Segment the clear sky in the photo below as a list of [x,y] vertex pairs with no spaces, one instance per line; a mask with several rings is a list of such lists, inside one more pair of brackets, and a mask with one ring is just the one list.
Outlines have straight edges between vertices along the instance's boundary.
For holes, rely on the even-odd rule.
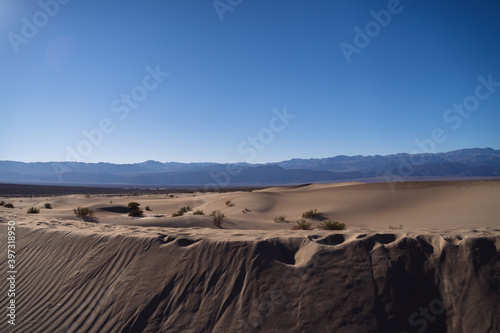
[[0,5],[0,120],[0,160],[33,161],[68,161],[132,163],[148,160],[188,162],[271,162],[294,158],[318,158],[339,155],[368,155],[426,151],[440,152],[473,147],[500,147],[500,1],[435,1],[429,0],[373,1],[239,0],[57,1],[1,0]]

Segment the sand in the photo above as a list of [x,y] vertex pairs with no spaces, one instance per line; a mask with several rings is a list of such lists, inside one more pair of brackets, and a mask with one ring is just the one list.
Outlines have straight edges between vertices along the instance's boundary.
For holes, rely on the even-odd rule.
[[[324,218],[344,223],[350,228],[374,228],[378,230],[386,229],[390,226],[403,226],[403,230],[412,230],[422,228],[460,228],[493,227],[499,226],[500,206],[500,182],[482,181],[466,181],[464,182],[421,182],[365,184],[357,183],[321,184],[293,187],[281,187],[242,192],[214,193],[175,193],[173,198],[167,195],[112,196],[92,194],[89,198],[83,194],[48,197],[18,198],[0,198],[0,200],[14,204],[14,209],[0,207],[0,213],[6,219],[12,219],[18,222],[27,221],[80,221],[73,213],[73,208],[80,206],[92,207],[99,223],[137,226],[217,228],[207,215],[214,210],[219,210],[226,215],[223,225],[223,229],[268,230],[290,230],[305,210],[316,209],[323,214]],[[128,217],[126,206],[131,200],[140,203],[145,215],[140,218]],[[172,213],[184,206],[190,206],[193,210],[181,217],[172,218]],[[25,212],[31,207],[41,208],[40,214],[29,215]],[[274,218],[283,214],[286,218],[286,223],[275,223]],[[206,216],[193,216],[195,210],[202,210]],[[44,209],[44,203],[50,203],[53,209]],[[233,205],[227,206],[226,201],[231,201]],[[151,211],[145,211],[146,206],[150,207]]]
[[[390,185],[353,183],[312,185],[226,193],[124,196],[74,195],[28,198],[0,198],[15,205],[13,209],[0,207],[0,247],[0,271],[7,272],[7,221],[16,221],[16,256],[18,271],[16,279],[16,327],[7,323],[7,309],[0,324],[0,332],[405,332],[500,332],[500,182],[409,182]],[[307,209],[318,209],[323,218],[345,223],[348,229],[341,231],[309,230],[290,230]],[[218,208],[227,216],[219,229],[207,215],[195,216],[190,212],[180,217],[171,217],[172,212],[187,205],[207,213]],[[123,209],[132,200],[151,208],[143,218],[131,218]],[[71,212],[76,206],[88,206],[94,209],[98,223],[84,222]],[[1,287],[0,307],[6,310],[8,287],[5,282]],[[31,206],[40,207],[41,214],[25,214]],[[286,222],[276,223],[273,218],[285,214]],[[45,203],[52,203],[53,209],[44,208]],[[230,207],[225,204],[229,199],[234,205]],[[313,227],[321,222],[312,220]]]

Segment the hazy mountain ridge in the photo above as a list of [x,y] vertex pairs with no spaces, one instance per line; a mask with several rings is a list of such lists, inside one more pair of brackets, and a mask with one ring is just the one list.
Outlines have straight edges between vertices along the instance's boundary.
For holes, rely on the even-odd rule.
[[[293,159],[277,163],[272,163],[287,169],[301,169],[331,171],[373,170],[397,168],[403,159],[408,160],[411,154],[401,153],[400,154],[363,156],[362,155],[352,156],[339,155],[334,157],[318,159]],[[500,160],[500,150],[495,150],[491,148],[473,148],[471,149],[465,149],[443,153],[427,153],[411,155],[414,161],[423,162],[424,164],[431,163],[456,162],[468,165],[475,166],[492,163],[499,166]]]
[[236,164],[206,163],[188,163],[147,161],[142,163],[126,164],[67,162],[43,162],[29,163],[9,161],[0,161],[0,182],[39,183],[123,184],[178,185],[208,185],[221,187],[235,185],[260,185],[291,184],[313,182],[342,181],[396,176],[411,177],[500,177],[500,150],[475,148],[442,153],[410,155],[406,154],[363,156],[346,156],[342,155],[329,158],[315,159],[294,159],[277,163],[259,164],[240,163]]

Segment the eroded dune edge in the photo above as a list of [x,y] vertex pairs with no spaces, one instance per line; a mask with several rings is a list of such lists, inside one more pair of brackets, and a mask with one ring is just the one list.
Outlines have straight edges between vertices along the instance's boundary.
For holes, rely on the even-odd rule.
[[[26,224],[17,227],[17,318],[14,330],[4,319],[0,323],[0,331],[25,332],[263,332],[413,332],[425,330],[429,332],[494,332],[499,330],[500,296],[500,230],[488,228],[458,235],[444,233],[424,234],[397,232],[374,232],[278,231],[264,234],[250,231],[230,235],[226,230],[149,228],[147,232],[129,227],[107,231],[104,225],[95,225],[84,230],[74,227],[48,228]],[[0,271],[6,272],[6,251],[1,252]],[[6,249],[6,234],[1,232],[1,248]],[[6,297],[1,297],[1,305],[4,310],[7,305]],[[8,293],[3,282],[2,294]],[[3,220],[0,226],[3,230],[7,221]]]

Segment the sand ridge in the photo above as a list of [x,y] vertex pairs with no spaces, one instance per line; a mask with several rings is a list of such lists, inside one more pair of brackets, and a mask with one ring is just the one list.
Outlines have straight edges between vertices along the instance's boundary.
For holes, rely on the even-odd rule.
[[[23,221],[17,227],[17,251],[20,258],[19,291],[18,325],[11,332],[226,332],[289,331],[384,332],[414,331],[426,324],[431,331],[456,332],[489,332],[500,326],[497,317],[500,301],[500,228],[485,228],[458,233],[454,230],[416,234],[404,232],[350,231],[219,230],[204,228],[170,228],[91,224],[77,221],[68,223]],[[412,325],[409,319],[422,308],[434,307],[435,315],[433,320]],[[5,254],[1,254],[0,270],[5,271]],[[8,325],[3,320],[0,330],[5,331]],[[5,247],[6,237],[2,235],[0,244]],[[0,229],[5,229],[6,221],[1,220]],[[6,307],[6,299],[1,299],[0,306]]]

